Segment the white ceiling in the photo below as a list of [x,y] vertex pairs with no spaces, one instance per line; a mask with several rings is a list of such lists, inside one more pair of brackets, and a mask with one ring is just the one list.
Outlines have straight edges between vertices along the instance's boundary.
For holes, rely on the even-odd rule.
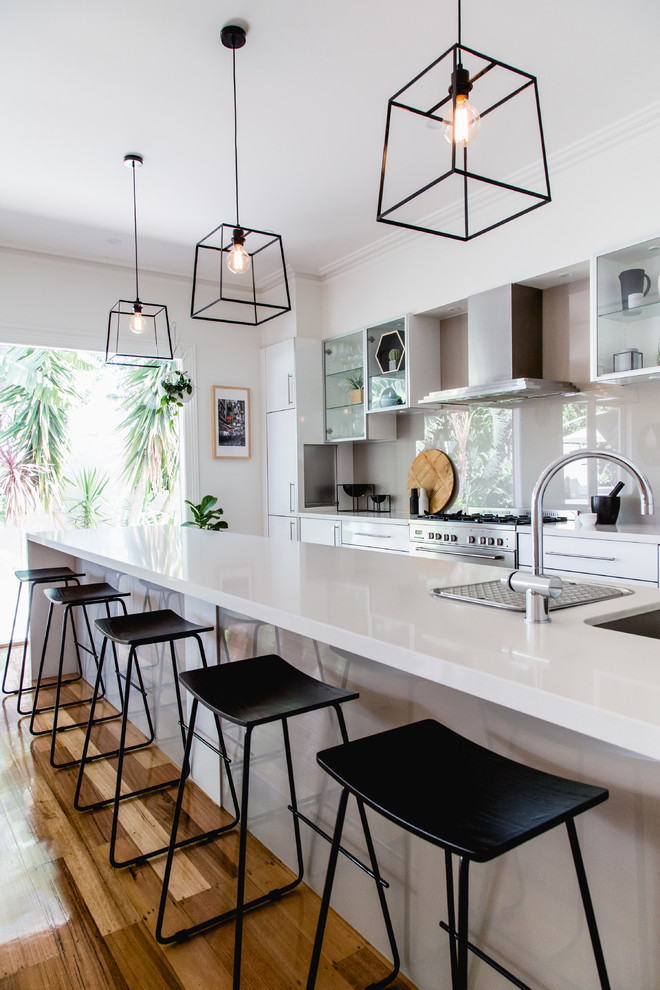
[[[397,231],[375,221],[387,99],[457,40],[456,0],[135,0],[0,0],[0,134],[4,150],[0,160],[0,244],[125,264],[132,260],[132,198],[130,173],[121,162],[130,150],[144,155],[145,166],[137,175],[141,267],[189,274],[195,243],[221,222],[234,222],[231,53],[220,44],[220,27],[237,21],[248,26],[247,46],[237,53],[239,128],[240,210],[242,223],[281,234],[291,270],[325,274],[350,253],[364,251]],[[631,102],[636,110],[659,101],[660,3],[656,0],[463,0],[463,43],[538,77],[549,161],[586,136],[624,120]]]

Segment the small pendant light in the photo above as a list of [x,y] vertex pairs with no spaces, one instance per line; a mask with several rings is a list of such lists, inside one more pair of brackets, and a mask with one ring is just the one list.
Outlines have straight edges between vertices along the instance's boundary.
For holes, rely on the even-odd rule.
[[222,223],[196,245],[191,308],[191,316],[196,319],[250,325],[258,325],[276,317],[291,309],[288,281],[281,236],[241,225],[239,216],[236,72],[236,51],[246,44],[246,30],[239,25],[226,25],[221,32],[222,45],[232,51],[234,118],[234,151],[236,220],[232,223]]
[[135,300],[119,300],[111,310],[109,315],[106,354],[106,363],[142,367],[159,367],[163,362],[172,360],[173,356],[167,306],[158,304],[141,302],[139,296],[136,193],[136,170],[143,165],[143,158],[140,154],[130,153],[124,156],[124,164],[132,170],[135,261]]
[[377,213],[377,221],[465,241],[471,239],[550,202],[551,197],[536,77],[464,46],[461,35],[461,0],[458,0],[458,41],[389,99]]

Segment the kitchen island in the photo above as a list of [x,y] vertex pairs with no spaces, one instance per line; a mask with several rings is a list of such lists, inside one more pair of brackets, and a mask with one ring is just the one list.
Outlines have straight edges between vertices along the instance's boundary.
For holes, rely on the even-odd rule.
[[[129,610],[138,610],[146,592],[155,608],[168,602],[191,618],[224,627],[228,611],[236,628],[245,616],[246,644],[251,646],[252,619],[261,623],[259,652],[271,652],[277,626],[283,655],[309,672],[360,691],[360,699],[345,710],[352,737],[423,717],[434,716],[479,742],[521,761],[610,787],[611,800],[578,823],[613,987],[655,990],[660,983],[658,852],[660,829],[660,647],[657,641],[596,628],[591,621],[660,605],[659,589],[632,587],[632,596],[555,612],[549,625],[526,626],[522,615],[431,597],[430,587],[502,578],[502,570],[461,563],[170,527],[37,533],[29,536],[29,567],[71,560],[84,568],[89,579],[123,580],[134,596]],[[558,831],[473,872],[474,938],[534,985],[592,988],[595,977],[565,835]],[[447,965],[446,945],[437,923],[444,916],[443,865],[438,852],[380,820],[374,824],[382,869],[392,886],[391,901],[406,973],[422,990],[438,986],[438,966]],[[331,721],[322,712],[291,725],[303,812],[326,828],[333,820],[335,789],[315,766],[314,753],[337,738]],[[283,861],[290,861],[284,776],[273,755],[279,744],[276,734],[266,738],[255,785],[251,828]],[[343,863],[333,903],[372,943],[387,951],[370,881],[348,863]],[[308,883],[320,889],[328,846],[311,832],[307,838]],[[194,779],[221,801],[216,762],[206,750],[195,756]],[[475,962],[474,990],[493,987],[493,972]],[[220,659],[219,634],[207,643],[212,657]],[[359,829],[353,822],[346,838],[360,847]]]

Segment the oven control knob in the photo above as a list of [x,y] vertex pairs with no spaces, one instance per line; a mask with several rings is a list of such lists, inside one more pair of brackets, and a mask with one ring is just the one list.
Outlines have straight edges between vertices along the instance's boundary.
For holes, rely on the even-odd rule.
[[427,534],[427,538],[431,540],[435,539],[434,538],[434,533],[432,532],[430,532]]
[[452,534],[451,537],[451,542],[457,542],[457,536],[456,534]]
[[498,538],[497,541],[497,546],[502,546],[504,545],[504,541],[502,538]]
[[495,542],[494,538],[490,537],[487,542],[488,542],[488,545],[494,545],[495,543]]
[[435,534],[435,539],[437,540],[441,540],[442,538],[442,534],[438,533]]
[[477,539],[473,536],[472,535],[468,536],[468,543],[471,544],[475,544],[476,540]]
[[449,541],[450,539],[450,534],[446,533],[445,533],[443,538],[444,538],[445,541]]
[[479,542],[481,545],[485,545],[486,543],[486,537],[482,537],[479,537]]

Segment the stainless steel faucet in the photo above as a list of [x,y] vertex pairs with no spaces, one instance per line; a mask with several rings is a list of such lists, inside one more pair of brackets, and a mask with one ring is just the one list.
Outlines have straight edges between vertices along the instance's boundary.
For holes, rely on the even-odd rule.
[[531,518],[533,554],[532,561],[532,572],[514,571],[508,576],[508,583],[513,590],[526,592],[526,622],[531,623],[549,622],[549,599],[561,596],[562,584],[560,578],[543,574],[543,497],[550,481],[556,473],[569,463],[586,459],[600,459],[610,461],[628,470],[637,481],[640,491],[640,510],[642,515],[653,514],[654,504],[652,489],[646,476],[633,465],[629,460],[621,455],[602,450],[580,450],[573,453],[561,456],[547,466],[539,477],[532,494]]

